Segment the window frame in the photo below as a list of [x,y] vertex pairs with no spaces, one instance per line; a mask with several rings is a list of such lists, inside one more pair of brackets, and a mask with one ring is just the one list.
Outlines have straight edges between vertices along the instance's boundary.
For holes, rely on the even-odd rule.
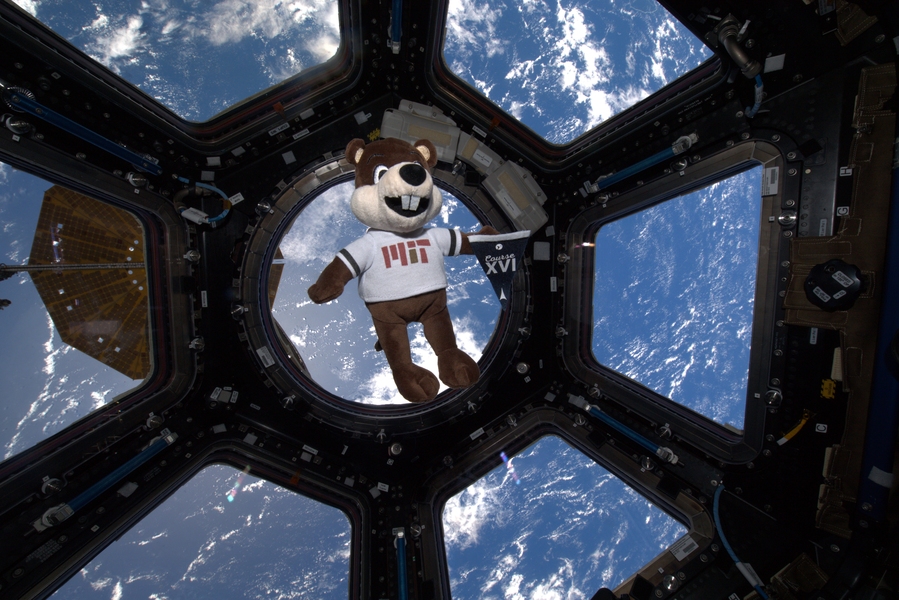
[[[715,530],[710,508],[680,490],[673,498],[662,489],[663,481],[656,473],[643,468],[626,450],[609,443],[597,444],[593,441],[597,433],[589,425],[579,426],[574,420],[559,418],[556,407],[541,407],[533,410],[517,421],[517,426],[489,439],[476,453],[470,453],[450,470],[435,477],[426,500],[431,505],[430,522],[425,522],[420,540],[426,550],[424,556],[438,555],[441,561],[432,568],[439,574],[438,579],[446,597],[451,597],[450,577],[447,559],[442,516],[449,500],[500,465],[499,451],[503,450],[513,458],[546,436],[555,436],[603,468],[668,515],[682,524],[688,531],[675,544],[687,536],[692,537],[700,551],[705,551],[713,542]],[[617,594],[623,593],[637,573],[655,584],[660,582],[663,573],[672,573],[698,555],[692,552],[680,562],[666,549],[618,585],[615,590]]]
[[[564,340],[563,360],[574,377],[590,388],[598,388],[602,396],[658,426],[667,423],[678,438],[726,463],[748,463],[762,450],[767,406],[765,397],[770,388],[770,353],[774,346],[778,319],[782,319],[783,310],[776,291],[778,263],[788,257],[789,245],[776,220],[784,200],[785,184],[782,180],[775,195],[762,196],[759,229],[758,255],[744,424],[742,435],[600,364],[592,354],[593,302],[592,294],[595,274],[594,252],[572,252],[565,279],[564,326],[569,333]],[[785,162],[779,150],[772,144],[759,140],[750,140],[725,149],[687,166],[682,173],[674,172],[623,193],[603,206],[595,201],[572,221],[565,240],[568,247],[595,240],[596,233],[604,224],[729,177],[752,166],[778,167],[782,178],[785,173]]]

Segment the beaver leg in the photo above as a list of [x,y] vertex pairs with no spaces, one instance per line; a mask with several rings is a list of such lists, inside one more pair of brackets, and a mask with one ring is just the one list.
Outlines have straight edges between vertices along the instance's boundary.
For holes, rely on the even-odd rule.
[[436,377],[429,371],[414,364],[411,359],[411,354],[406,322],[392,322],[379,320],[373,316],[373,321],[379,341],[392,372],[399,393],[407,400],[411,402],[425,402],[435,398],[439,390],[439,383]]
[[425,336],[438,358],[438,372],[440,380],[451,388],[464,388],[470,386],[479,380],[479,369],[476,362],[462,350],[458,349],[453,327],[446,304],[445,290],[441,290],[442,299],[437,301],[426,311],[421,320]]

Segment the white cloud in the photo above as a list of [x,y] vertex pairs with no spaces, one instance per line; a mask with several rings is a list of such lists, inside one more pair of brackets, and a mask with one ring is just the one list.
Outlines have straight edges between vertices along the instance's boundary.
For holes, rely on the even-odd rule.
[[36,16],[38,6],[40,4],[38,0],[13,0],[14,4],[18,5],[21,8],[33,16]]
[[479,542],[480,531],[484,524],[496,520],[505,509],[499,486],[492,486],[487,482],[486,478],[482,478],[452,498],[446,503],[443,514],[444,538],[450,553],[454,550],[463,550]]
[[502,8],[491,9],[487,4],[473,0],[455,0],[449,3],[447,18],[446,44],[452,46],[455,52],[470,56],[474,48],[490,57],[504,53],[504,45],[502,39],[496,35],[496,25],[503,15]]
[[336,33],[336,4],[327,0],[314,0],[310,2],[273,2],[269,0],[224,0],[211,8],[207,13],[208,17],[201,33],[215,45],[238,42],[244,38],[250,36],[272,39],[294,29],[298,25],[313,22],[329,29],[329,33]]
[[101,13],[85,30],[90,34],[95,36],[93,43],[89,44],[86,50],[99,61],[113,70],[118,70],[126,61],[120,59],[131,58],[141,50],[146,36],[142,31],[143,19],[140,15],[129,16],[125,22],[115,26],[110,26],[110,18]]
[[328,264],[340,249],[336,231],[345,231],[354,222],[360,236],[364,231],[364,227],[356,221],[349,209],[349,199],[353,186],[351,181],[328,189],[301,212],[288,233],[281,241],[280,248],[286,260],[306,265],[311,261],[320,261]]

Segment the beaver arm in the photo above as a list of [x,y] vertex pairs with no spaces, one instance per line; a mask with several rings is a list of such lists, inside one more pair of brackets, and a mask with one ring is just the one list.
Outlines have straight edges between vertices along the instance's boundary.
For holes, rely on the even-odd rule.
[[332,261],[323,271],[316,282],[308,290],[309,297],[317,304],[325,303],[338,297],[342,294],[345,286],[353,277],[352,273],[340,259],[335,257]]
[[473,234],[462,233],[462,238],[463,238],[461,246],[460,254],[465,255],[469,255],[474,254],[470,243],[468,239],[469,235],[496,235],[500,233],[494,228],[490,226],[483,226],[479,231]]

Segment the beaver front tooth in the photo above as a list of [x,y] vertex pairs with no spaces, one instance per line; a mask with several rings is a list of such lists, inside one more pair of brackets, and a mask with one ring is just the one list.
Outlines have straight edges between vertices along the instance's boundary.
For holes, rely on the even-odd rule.
[[413,211],[417,210],[419,205],[420,197],[415,195],[412,195],[411,197],[409,209]]
[[402,201],[402,209],[405,210],[410,210],[409,207],[411,198],[410,195],[403,195],[401,199]]

